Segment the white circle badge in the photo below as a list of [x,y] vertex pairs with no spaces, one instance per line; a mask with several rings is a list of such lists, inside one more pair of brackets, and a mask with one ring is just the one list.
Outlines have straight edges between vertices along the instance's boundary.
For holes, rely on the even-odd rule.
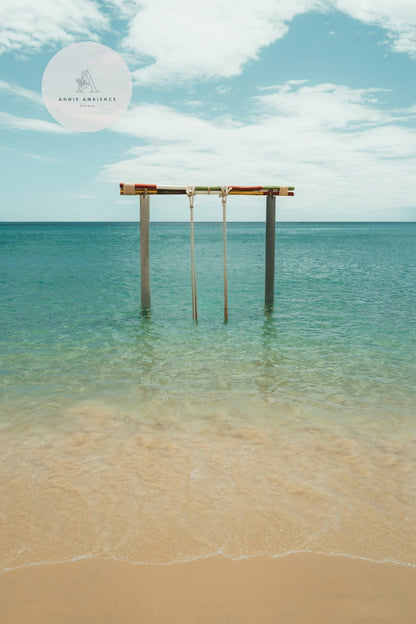
[[42,94],[44,102],[51,115],[61,124],[71,130],[82,132],[94,132],[110,127],[124,113],[130,102],[132,89],[131,75],[126,64],[119,54],[107,46],[92,42],[74,43],[62,49],[50,60],[44,72],[42,82]]

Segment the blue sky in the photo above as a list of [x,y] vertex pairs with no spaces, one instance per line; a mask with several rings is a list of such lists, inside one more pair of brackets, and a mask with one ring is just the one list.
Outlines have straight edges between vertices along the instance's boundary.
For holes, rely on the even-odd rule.
[[[285,221],[416,220],[416,2],[409,0],[242,0],[238,4],[230,0],[109,0],[105,1],[83,0],[2,0],[0,11],[0,124],[1,184],[0,221],[132,221],[138,219],[138,198],[118,196],[119,181],[176,184],[295,185],[296,197],[278,199],[278,218]],[[111,128],[93,133],[70,132],[57,123],[43,104],[41,93],[42,75],[49,60],[63,47],[80,41],[96,41],[115,49],[126,61],[133,79],[133,96],[128,110]],[[186,197],[162,197],[151,198],[152,220],[187,220],[188,208]],[[263,198],[231,197],[227,205],[230,220],[264,220]],[[194,211],[198,220],[216,220],[221,218],[221,201],[214,197],[198,197]]]

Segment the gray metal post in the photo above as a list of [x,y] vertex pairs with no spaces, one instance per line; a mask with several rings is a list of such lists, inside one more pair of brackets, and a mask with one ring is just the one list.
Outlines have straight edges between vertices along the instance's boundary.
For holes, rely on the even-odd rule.
[[146,194],[140,196],[140,258],[141,280],[141,306],[143,311],[150,310],[150,305],[150,246],[149,242],[150,226],[149,196]]
[[265,263],[265,305],[271,307],[274,305],[275,273],[275,229],[276,219],[275,196],[271,193],[267,196],[266,213],[266,240]]

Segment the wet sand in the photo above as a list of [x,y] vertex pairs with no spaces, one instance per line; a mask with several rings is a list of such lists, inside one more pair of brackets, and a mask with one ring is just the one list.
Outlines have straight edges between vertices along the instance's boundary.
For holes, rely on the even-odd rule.
[[2,624],[142,624],[224,623],[334,624],[413,624],[416,620],[416,568],[405,566],[306,553],[299,553],[276,559],[261,557],[236,561],[217,556],[188,563],[155,566],[149,565],[132,565],[115,561],[89,560],[67,563],[34,566],[3,573],[0,577],[0,620]]

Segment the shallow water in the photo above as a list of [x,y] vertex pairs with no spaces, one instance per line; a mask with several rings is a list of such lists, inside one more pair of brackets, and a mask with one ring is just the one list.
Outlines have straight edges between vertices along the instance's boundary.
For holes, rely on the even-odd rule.
[[415,300],[416,224],[279,224],[277,232],[276,303],[273,313],[264,314],[264,224],[228,224],[229,323],[222,323],[222,224],[195,224],[199,323],[191,322],[189,225],[152,223],[151,232],[152,315],[142,318],[139,307],[139,224],[0,224],[1,465],[0,470],[1,568],[94,555],[144,562],[182,561],[219,552],[234,558],[259,554],[277,555],[294,550],[313,550],[416,564]]

